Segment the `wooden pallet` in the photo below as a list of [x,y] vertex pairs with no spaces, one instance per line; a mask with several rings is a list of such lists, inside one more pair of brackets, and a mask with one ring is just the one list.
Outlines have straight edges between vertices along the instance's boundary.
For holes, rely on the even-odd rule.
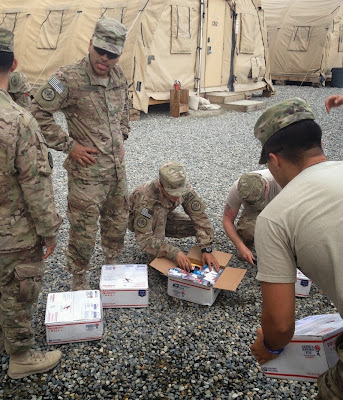
[[266,103],[260,101],[248,100],[239,100],[241,101],[227,102],[222,105],[227,109],[235,111],[245,112],[249,112],[264,109],[266,108]]

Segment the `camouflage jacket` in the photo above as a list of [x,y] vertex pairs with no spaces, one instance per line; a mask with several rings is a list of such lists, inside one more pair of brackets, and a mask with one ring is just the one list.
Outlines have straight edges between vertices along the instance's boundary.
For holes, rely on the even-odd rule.
[[14,101],[22,107],[29,109],[31,102],[31,92],[32,88],[27,79],[26,75],[21,72],[15,71],[10,74],[8,92],[11,96]]
[[189,187],[189,192],[174,203],[161,194],[159,187],[159,179],[146,183],[136,188],[129,198],[129,205],[130,209],[129,220],[129,229],[135,233],[136,240],[142,250],[155,257],[166,257],[175,261],[179,249],[165,242],[165,231],[168,215],[180,205],[195,224],[196,236],[199,246],[204,247],[210,246],[213,241],[214,233],[212,225],[205,211],[205,206],[192,187]]
[[[60,68],[50,80],[37,91],[30,110],[40,125],[49,147],[68,153],[74,148],[76,141],[85,146],[98,148],[99,154],[92,154],[97,163],[91,166],[83,167],[69,156],[63,166],[75,177],[83,179],[110,180],[116,173],[116,168],[122,166],[124,153],[123,136],[129,133],[129,113],[127,83],[121,67],[116,65],[110,72],[110,81],[105,87],[103,80],[99,79],[94,72],[87,56],[75,64]],[[59,110],[63,112],[67,120],[69,136],[54,120],[53,113]]]
[[51,167],[48,161],[48,149],[37,123],[29,113],[12,101],[8,93],[0,88],[0,253],[15,252],[33,247],[38,241],[44,239],[46,245],[51,246],[56,244],[58,229],[62,221],[61,216],[56,212],[51,177]]

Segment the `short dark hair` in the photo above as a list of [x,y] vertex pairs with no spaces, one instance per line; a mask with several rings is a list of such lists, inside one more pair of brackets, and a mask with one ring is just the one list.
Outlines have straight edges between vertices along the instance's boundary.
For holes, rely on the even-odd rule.
[[12,52],[8,52],[0,51],[0,73],[7,72],[9,71],[12,66],[14,59],[14,53]]
[[262,151],[262,157],[264,154],[264,160],[268,159],[270,153],[280,153],[281,156],[291,162],[296,163],[302,159],[304,151],[314,148],[318,148],[321,152],[322,150],[321,144],[322,132],[321,128],[314,120],[306,119],[293,123],[278,131],[269,138],[264,145]]

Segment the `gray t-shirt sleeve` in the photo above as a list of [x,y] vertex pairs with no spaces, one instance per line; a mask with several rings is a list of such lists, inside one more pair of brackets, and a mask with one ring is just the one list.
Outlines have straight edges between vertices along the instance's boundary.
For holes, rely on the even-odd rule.
[[229,193],[226,201],[226,205],[228,208],[232,208],[238,210],[239,210],[242,204],[242,200],[239,194],[238,189],[238,181],[240,180],[236,180],[229,190]]
[[259,216],[257,219],[255,231],[255,247],[257,255],[257,265],[258,271],[256,279],[260,281],[274,283],[296,283],[296,262],[290,244],[290,240],[285,230],[265,217]]

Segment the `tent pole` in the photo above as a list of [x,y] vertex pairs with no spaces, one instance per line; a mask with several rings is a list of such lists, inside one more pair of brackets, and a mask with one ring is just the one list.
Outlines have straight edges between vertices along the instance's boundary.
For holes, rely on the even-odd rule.
[[198,98],[200,96],[201,82],[202,62],[202,55],[203,35],[203,31],[204,11],[204,0],[201,0],[200,5],[200,29],[199,48],[199,63],[197,83],[197,94]]

